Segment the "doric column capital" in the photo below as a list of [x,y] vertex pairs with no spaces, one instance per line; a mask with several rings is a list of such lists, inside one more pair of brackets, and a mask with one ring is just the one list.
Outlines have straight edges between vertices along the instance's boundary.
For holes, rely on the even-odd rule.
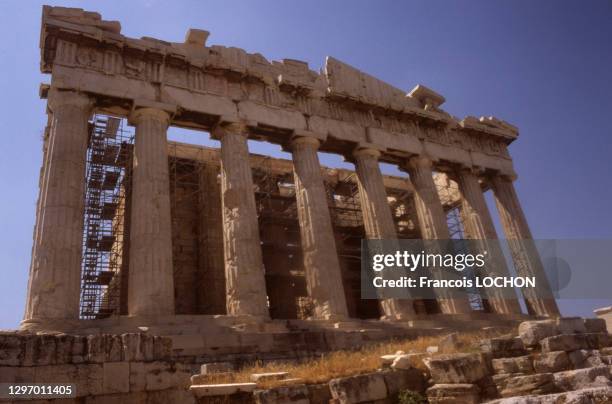
[[221,138],[227,134],[242,135],[240,136],[248,137],[249,131],[248,126],[241,122],[220,122],[212,128],[211,132],[211,137],[217,140],[221,140]]
[[416,169],[432,169],[433,165],[433,161],[428,156],[424,155],[416,155],[409,158],[404,164],[403,168],[407,170]]
[[53,88],[49,90],[48,97],[48,104],[50,111],[55,112],[59,108],[63,106],[72,106],[84,109],[92,109],[94,104],[94,100],[86,94],[74,91],[64,91]]
[[376,160],[380,159],[381,153],[379,150],[373,148],[363,147],[357,147],[352,153],[352,157],[356,159],[361,158],[372,158]]
[[140,123],[144,119],[153,119],[158,121],[165,125],[169,125],[171,117],[169,113],[161,109],[145,107],[137,109],[130,114],[129,118],[130,124],[136,125]]
[[314,137],[308,136],[295,136],[291,139],[291,143],[292,149],[296,146],[303,145],[309,145],[314,148],[317,149],[319,148],[321,144],[320,140]]

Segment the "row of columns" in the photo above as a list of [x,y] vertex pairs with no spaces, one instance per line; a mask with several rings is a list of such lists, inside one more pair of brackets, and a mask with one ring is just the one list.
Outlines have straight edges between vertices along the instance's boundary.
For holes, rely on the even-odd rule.
[[[42,176],[25,321],[78,318],[83,224],[83,210],[88,121],[94,105],[86,96],[72,92],[50,91],[49,102],[52,123]],[[129,117],[136,129],[134,152],[130,243],[128,309],[129,315],[150,316],[170,315],[174,313],[174,297],[167,141],[166,133],[171,117],[166,111],[152,108],[140,108]],[[247,140],[248,129],[240,123],[222,123],[213,129],[212,136],[221,142],[221,182],[223,221],[224,260],[226,276],[227,311],[228,315],[246,315],[264,319],[268,317],[266,286]],[[317,152],[321,141],[312,136],[295,136],[291,141],[297,204],[308,292],[314,306],[314,318],[340,320],[348,317],[342,279],[327,198]],[[362,147],[353,153],[367,238],[394,240],[397,236],[379,165],[380,152]],[[492,179],[492,186],[502,221],[520,274],[535,274],[542,282],[546,279],[537,253],[524,241],[532,237],[510,179],[498,176]],[[414,189],[414,199],[422,237],[426,239],[448,239],[449,235],[446,218],[433,178],[432,161],[423,156],[414,156],[402,168],[409,173]],[[457,178],[463,199],[466,232],[471,239],[496,240],[497,236],[476,175],[468,170],[460,170]],[[407,319],[414,316],[412,301],[385,298],[380,304],[385,319]],[[529,310],[538,315],[559,315],[554,300],[526,294]],[[463,313],[471,311],[467,300],[440,297],[440,306],[443,313]],[[517,299],[500,299],[488,296],[495,313],[520,313]],[[491,245],[482,245],[483,249],[495,250]]]

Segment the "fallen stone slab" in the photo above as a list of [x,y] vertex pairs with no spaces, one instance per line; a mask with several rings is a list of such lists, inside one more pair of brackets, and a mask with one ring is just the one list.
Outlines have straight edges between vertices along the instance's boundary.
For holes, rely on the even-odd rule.
[[587,331],[584,320],[580,317],[563,317],[556,320],[557,330],[560,334],[586,333]]
[[255,383],[260,382],[288,379],[289,373],[287,372],[270,372],[268,373],[259,373],[251,374],[250,376],[250,380]]
[[500,358],[492,359],[492,366],[494,373],[499,374],[504,374],[521,373],[528,374],[534,372],[534,368],[532,358],[528,355],[523,356],[510,358]]
[[606,363],[604,362],[599,350],[586,350],[582,349],[584,350],[580,350],[569,352],[568,355],[569,361],[571,362],[572,368],[576,369],[580,369],[593,367],[605,365]]
[[482,402],[480,401],[479,388],[474,384],[436,384],[428,389],[427,390],[427,398],[430,404],[453,404],[457,403],[468,404],[476,404]]
[[606,322],[603,318],[584,318],[584,325],[587,333],[608,333]]
[[563,334],[545,338],[540,341],[542,352],[563,351],[573,351],[581,349],[592,349],[597,348],[596,343],[596,339],[589,337],[594,334]]
[[256,390],[253,394],[254,401],[258,404],[277,404],[281,403],[294,404],[310,404],[309,391],[308,387],[302,383],[301,385],[285,386],[262,390]]
[[487,402],[490,404],[602,404],[612,402],[612,388],[604,387],[598,388],[589,388],[572,391],[538,396],[532,395],[518,397],[504,398]]
[[517,337],[511,338],[493,338],[482,340],[480,343],[480,347],[482,351],[490,354],[494,358],[513,357],[526,355],[527,353],[522,339]]
[[553,375],[550,373],[540,373],[542,374],[537,374],[511,377],[504,381],[503,389],[498,387],[498,389],[500,396],[505,397],[520,396],[533,394],[538,395],[552,393],[556,389]]
[[194,385],[190,386],[190,390],[198,397],[225,396],[241,393],[252,393],[256,389],[257,385],[256,383],[229,383],[227,384],[218,384],[198,385]]
[[427,369],[423,361],[424,358],[428,357],[428,355],[423,353],[412,353],[410,354],[398,355],[395,359],[391,365],[391,369],[408,369],[415,368],[423,370]]
[[426,361],[426,365],[429,369],[432,378],[435,383],[443,384],[454,383],[473,383],[481,379],[487,375],[487,368],[480,354],[471,353],[465,354],[449,354],[437,356]]
[[591,387],[612,387],[611,376],[609,367],[605,365],[591,368],[580,369],[554,373],[554,382],[557,388],[562,391],[568,391]]
[[553,373],[571,369],[571,363],[569,359],[568,354],[564,351],[554,351],[550,352],[543,353],[538,356],[534,359],[533,364],[534,368],[537,373]]
[[308,396],[311,404],[320,403],[328,403],[332,398],[331,392],[328,383],[323,383],[319,384],[311,384],[307,385],[308,391]]
[[519,337],[523,342],[525,346],[536,346],[542,339],[553,336],[558,334],[556,324],[554,320],[541,320],[539,321],[526,321],[521,323],[518,329]]
[[387,397],[387,389],[383,375],[379,373],[366,374],[348,377],[333,379],[329,382],[330,391],[333,397],[338,403],[345,404],[359,403],[371,401],[382,400]]
[[387,354],[389,355],[384,355],[380,356],[381,366],[384,367],[390,367],[395,360],[396,359],[402,355],[394,354]]

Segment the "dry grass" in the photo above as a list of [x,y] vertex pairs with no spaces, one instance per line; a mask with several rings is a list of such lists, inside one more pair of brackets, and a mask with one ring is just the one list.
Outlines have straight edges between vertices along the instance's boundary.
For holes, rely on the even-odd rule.
[[[380,368],[381,364],[380,356],[391,354],[401,351],[408,353],[417,353],[424,352],[428,346],[435,345],[445,336],[427,336],[414,339],[399,340],[370,345],[354,351],[336,351],[326,354],[319,358],[310,360],[302,363],[278,362],[264,364],[258,363],[244,367],[230,376],[212,376],[209,382],[214,383],[248,382],[252,373],[289,372],[289,378],[299,378],[301,383],[312,384],[323,383],[335,378],[373,372]],[[474,349],[480,339],[496,336],[490,333],[464,333],[459,336],[459,341],[462,347],[461,352],[468,352]],[[259,383],[259,388],[270,388],[285,384],[289,384],[281,381],[268,381]]]

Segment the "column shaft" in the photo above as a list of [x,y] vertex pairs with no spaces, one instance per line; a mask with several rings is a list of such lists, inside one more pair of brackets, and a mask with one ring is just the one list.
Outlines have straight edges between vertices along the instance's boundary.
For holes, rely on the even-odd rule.
[[492,177],[491,182],[494,193],[496,205],[499,212],[501,222],[507,238],[518,276],[535,276],[537,288],[526,288],[522,290],[530,313],[545,316],[559,316],[559,311],[538,253],[533,241],[531,232],[519,201],[511,179],[499,175]]
[[[432,240],[436,239],[447,240],[450,238],[446,216],[433,178],[432,163],[429,159],[423,156],[417,156],[410,159],[406,167],[410,177],[410,180],[414,187],[414,195],[415,207],[422,237],[424,239]],[[438,299],[441,311],[448,314],[469,313],[471,309],[467,298],[459,297],[452,298],[444,296],[444,291],[440,291],[441,294]]]
[[308,293],[314,304],[314,317],[320,319],[345,319],[348,315],[341,272],[327,200],[317,152],[320,143],[316,138],[301,137],[292,141],[292,151],[294,171],[294,178],[303,257]]
[[[492,218],[476,175],[471,170],[463,169],[458,172],[457,176],[459,187],[462,197],[462,210],[464,222],[464,227],[467,238],[474,240],[480,253],[487,251],[488,257],[486,269],[486,275],[493,276],[510,276],[499,242]],[[507,314],[522,313],[516,295],[507,293],[493,289],[485,296],[494,312]]]
[[227,301],[227,315],[249,315],[266,318],[269,316],[267,305],[267,297],[258,221],[247,141],[246,129],[236,123],[216,127],[212,134],[221,141],[221,181],[224,239],[224,257],[226,277]]
[[174,294],[171,219],[167,143],[167,130],[170,117],[165,111],[143,108],[135,112],[131,119],[136,128],[132,174],[132,183],[130,243],[130,265],[128,287],[128,314],[133,315],[142,315],[149,316],[174,314]]
[[[366,236],[369,239],[397,240],[397,235],[395,224],[391,212],[378,160],[380,154],[377,150],[361,149],[353,153],[358,181],[358,186]],[[386,319],[409,319],[415,316],[412,300],[386,299],[380,299],[380,305]]]
[[51,127],[46,153],[46,159],[39,198],[39,210],[35,235],[26,308],[24,321],[32,321],[48,319],[77,319],[79,315],[80,279],[82,252],[86,154],[88,138],[88,120],[92,111],[92,103],[89,98],[76,92],[52,90],[49,96],[49,106],[52,112]]

